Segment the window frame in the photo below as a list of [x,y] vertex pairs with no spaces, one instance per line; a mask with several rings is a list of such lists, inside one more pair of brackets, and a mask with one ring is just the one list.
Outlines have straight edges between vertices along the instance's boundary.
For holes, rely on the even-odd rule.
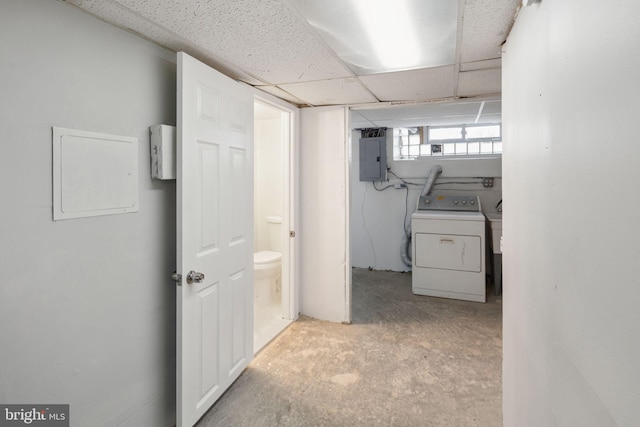
[[[502,146],[499,152],[495,152],[495,143],[502,143],[502,123],[475,123],[473,124],[464,124],[442,125],[411,127],[403,127],[393,128],[392,136],[393,152],[393,161],[416,160],[422,157],[445,157],[452,158],[479,157],[502,156]],[[410,129],[412,128],[418,128],[420,137],[419,147],[417,156],[411,156],[410,151],[410,147],[416,144],[403,144],[403,147],[398,147],[396,135],[396,129]],[[471,128],[486,127],[492,127],[498,125],[498,136],[467,138],[467,129]],[[430,139],[432,130],[441,129],[449,129],[452,128],[460,128],[461,138]],[[482,153],[483,143],[491,142],[491,153]],[[469,143],[478,143],[478,152],[469,153]],[[457,154],[458,144],[465,144],[466,149],[464,154]],[[396,151],[401,151],[405,146],[408,152],[405,156],[400,157],[396,157]],[[445,145],[453,146],[453,153],[445,153]],[[440,146],[440,152],[433,151],[436,146]]]

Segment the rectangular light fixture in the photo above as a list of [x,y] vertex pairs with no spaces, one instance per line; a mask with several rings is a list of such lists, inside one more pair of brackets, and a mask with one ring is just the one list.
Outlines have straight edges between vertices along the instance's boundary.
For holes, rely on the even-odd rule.
[[363,75],[449,65],[455,63],[458,1],[413,0],[289,0],[326,42],[356,75]]

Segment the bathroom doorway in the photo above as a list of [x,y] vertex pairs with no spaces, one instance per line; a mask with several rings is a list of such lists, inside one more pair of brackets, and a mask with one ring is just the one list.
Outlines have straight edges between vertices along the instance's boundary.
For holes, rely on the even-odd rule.
[[256,99],[254,106],[254,275],[254,353],[258,352],[288,326],[297,316],[297,306],[294,302],[294,260],[293,253],[294,240],[290,235],[290,230],[294,230],[295,215],[292,179],[293,128],[294,112],[263,100]]

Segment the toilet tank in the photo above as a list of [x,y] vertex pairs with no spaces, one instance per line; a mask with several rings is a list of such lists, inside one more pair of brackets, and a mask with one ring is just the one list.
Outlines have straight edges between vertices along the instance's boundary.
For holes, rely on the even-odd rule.
[[270,250],[277,252],[282,252],[282,236],[281,229],[282,217],[278,216],[267,216],[267,224],[269,236],[269,246]]

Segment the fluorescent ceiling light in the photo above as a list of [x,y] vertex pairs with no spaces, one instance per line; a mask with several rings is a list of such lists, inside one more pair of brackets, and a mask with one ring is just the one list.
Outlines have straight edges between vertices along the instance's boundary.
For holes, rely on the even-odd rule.
[[455,58],[457,23],[457,1],[443,0],[290,0],[310,24],[315,27],[319,34],[356,75],[362,75],[440,66],[454,64]]

